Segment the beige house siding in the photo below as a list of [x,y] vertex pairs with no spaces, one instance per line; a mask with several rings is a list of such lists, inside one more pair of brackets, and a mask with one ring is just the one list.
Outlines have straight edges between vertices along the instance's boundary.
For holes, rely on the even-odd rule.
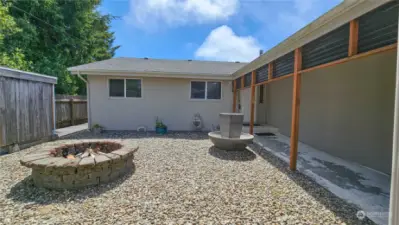
[[279,132],[285,135],[289,136],[291,128],[291,115],[292,93],[292,85],[293,83],[292,78],[288,78],[279,81],[270,83],[271,84],[266,85],[266,100],[267,104],[266,109],[267,109],[266,114],[266,120],[268,124],[273,126],[279,128]]
[[246,88],[239,91],[240,97],[241,103],[240,101],[241,108],[240,112],[243,113],[244,117],[244,123],[249,123],[250,121],[250,104],[251,88]]
[[[396,52],[391,52],[372,56],[332,67],[307,73],[302,76],[299,137],[300,141],[333,155],[350,160],[386,173],[391,173],[392,141],[394,97],[395,77],[395,68]],[[267,84],[267,97],[268,103],[267,112],[267,122],[272,125],[278,127],[280,132],[285,135],[290,136],[292,93],[292,78]]]
[[155,118],[160,117],[167,126],[169,130],[185,131],[189,131],[193,129],[191,122],[195,113],[199,113],[202,117],[204,125],[204,130],[211,130],[213,125],[218,125],[218,117],[220,112],[231,112],[232,100],[231,81],[222,81],[222,100],[190,100],[190,79],[152,78],[142,78],[142,98],[138,99],[130,98],[115,99],[108,96],[108,87],[107,82],[110,77],[104,76],[96,76],[90,75],[88,77],[90,89],[91,124],[97,123],[109,130],[135,130],[140,126],[145,126],[150,130],[154,130]]
[[265,124],[266,122],[266,113],[267,107],[266,109],[267,104],[266,97],[267,99],[266,92],[267,85],[263,85],[264,89],[263,94],[263,101],[261,104],[260,99],[260,87],[262,86],[256,86],[255,93],[256,98],[255,109],[255,122],[261,124]]

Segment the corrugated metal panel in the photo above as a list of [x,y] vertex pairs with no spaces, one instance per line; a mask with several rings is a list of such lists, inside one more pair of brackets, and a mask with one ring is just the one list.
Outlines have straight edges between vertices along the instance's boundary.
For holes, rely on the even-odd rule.
[[268,79],[268,64],[265,65],[261,67],[256,70],[256,83],[260,83],[264,81],[267,81]]
[[358,48],[358,52],[360,53],[368,51],[389,45],[397,42],[398,22],[398,1],[394,1],[386,4],[360,17],[359,18],[359,31]]
[[305,69],[320,65],[340,59],[348,56],[349,38],[349,23],[338,28],[307,44],[302,47],[302,68]]
[[251,77],[251,73],[249,73],[245,75],[244,78],[244,87],[246,87],[251,86],[251,82],[252,78]]
[[273,77],[278,77],[290,74],[294,72],[294,52],[291,52],[279,58],[274,61],[273,72]]

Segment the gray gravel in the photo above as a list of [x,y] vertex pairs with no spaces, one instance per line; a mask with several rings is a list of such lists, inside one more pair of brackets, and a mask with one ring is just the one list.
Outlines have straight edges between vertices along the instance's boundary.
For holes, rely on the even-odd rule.
[[[288,171],[286,164],[254,146],[245,152],[226,152],[214,148],[204,133],[173,133],[166,136],[157,136],[153,134],[140,134],[124,132],[109,132],[95,137],[86,132],[66,139],[38,145],[14,154],[0,156],[0,224],[183,224],[187,223],[204,224],[373,224],[368,220],[359,221],[355,216],[357,209],[332,194],[300,174]],[[89,139],[92,138],[123,139],[138,143],[140,149],[135,155],[135,171],[113,183],[76,191],[51,191],[33,186],[29,169],[20,166],[19,159],[25,154],[39,149],[43,146],[65,143],[73,139]]]

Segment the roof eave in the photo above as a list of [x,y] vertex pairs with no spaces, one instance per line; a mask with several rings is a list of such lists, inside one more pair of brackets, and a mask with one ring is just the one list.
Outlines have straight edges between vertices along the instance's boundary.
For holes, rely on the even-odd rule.
[[148,77],[171,78],[176,78],[197,79],[228,80],[232,80],[232,74],[211,74],[191,73],[165,72],[151,71],[147,71],[143,72],[139,71],[134,71],[112,70],[76,70],[72,68],[67,69],[74,75],[80,74],[91,75],[114,76],[121,76],[144,77]]
[[320,37],[354,19],[392,0],[371,1],[367,0],[361,0],[359,1],[345,1],[340,4],[317,19],[286,39],[282,42],[266,52],[248,64],[239,69],[233,73],[233,78],[236,78],[252,71],[304,45]]

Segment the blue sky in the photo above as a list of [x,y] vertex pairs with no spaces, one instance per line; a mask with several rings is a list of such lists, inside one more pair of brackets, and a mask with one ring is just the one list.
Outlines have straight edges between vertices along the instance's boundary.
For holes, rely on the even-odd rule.
[[187,59],[233,61],[250,61],[258,56],[260,48],[266,51],[329,10],[339,4],[342,0],[104,0],[99,8],[102,13],[109,13],[120,18],[112,21],[111,29],[116,35],[115,45],[122,45],[117,51],[115,57],[142,57],[172,59]]

